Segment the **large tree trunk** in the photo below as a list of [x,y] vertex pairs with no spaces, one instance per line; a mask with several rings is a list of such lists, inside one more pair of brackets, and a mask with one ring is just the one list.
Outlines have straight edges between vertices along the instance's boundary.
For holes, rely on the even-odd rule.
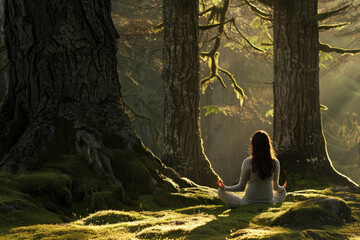
[[[118,34],[112,22],[110,11],[110,0],[99,1],[95,0],[34,1],[12,0],[6,1],[5,22],[5,34],[10,63],[10,86],[4,103],[0,110],[0,166],[3,171],[30,170],[39,169],[51,161],[53,166],[57,166],[68,158],[62,156],[76,155],[88,163],[94,173],[94,177],[99,176],[107,180],[102,186],[113,185],[118,188],[120,200],[127,203],[141,194],[150,193],[161,183],[163,175],[179,178],[162,164],[151,152],[144,148],[140,140],[135,133],[123,108],[116,65],[116,41]],[[87,169],[79,168],[79,172],[71,173],[78,185],[85,184],[89,176],[79,179]],[[91,187],[90,191],[92,196],[101,187]],[[78,166],[80,162],[74,160],[71,164]]]
[[4,10],[4,1],[0,0],[0,14],[1,12],[0,19],[0,47],[1,45],[0,52],[0,101],[0,105],[1,105],[5,97],[8,83],[7,64],[8,63],[6,53],[6,49],[3,48],[4,44],[4,34],[3,30],[4,20],[4,14],[3,16]]
[[317,1],[300,0],[296,1],[290,0],[275,0],[274,5],[274,143],[282,168],[282,179],[286,179],[294,184],[304,187],[310,182],[300,182],[306,178],[314,180],[312,184],[322,186],[330,184],[353,185],[352,181],[337,172],[333,167],[326,151],[326,145],[322,129],[319,95],[319,44],[318,25],[317,21],[311,18],[317,14]]
[[200,127],[200,102],[199,56],[198,37],[198,24],[199,4],[198,0],[163,0],[164,30],[164,61],[163,76],[165,83],[164,134],[164,151],[163,160],[169,166],[174,168],[180,175],[185,176],[202,185],[215,186],[218,176],[214,172],[209,161],[204,153],[201,136]]

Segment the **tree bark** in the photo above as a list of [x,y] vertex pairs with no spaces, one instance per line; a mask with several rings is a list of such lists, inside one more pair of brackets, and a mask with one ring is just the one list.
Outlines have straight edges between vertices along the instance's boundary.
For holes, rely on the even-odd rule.
[[[5,39],[10,62],[10,83],[7,96],[0,110],[0,166],[3,171],[32,170],[39,169],[48,161],[62,161],[59,156],[75,154],[88,162],[94,172],[94,178],[98,175],[106,178],[109,183],[117,186],[121,192],[119,199],[125,202],[131,201],[128,192],[138,190],[139,194],[150,193],[161,183],[163,174],[178,180],[177,174],[168,169],[142,145],[124,111],[117,72],[116,41],[118,34],[112,22],[110,0],[99,1],[95,0],[36,1],[12,0],[6,1],[5,20]],[[128,168],[131,161],[133,168]]]
[[337,184],[344,185],[355,185],[352,181],[337,172],[333,167],[327,153],[325,140],[323,136],[319,97],[319,40],[318,23],[309,19],[317,14],[317,1],[297,0],[274,0],[274,143],[282,168],[282,179],[290,179],[296,184],[307,177],[314,180],[319,185]]
[[204,153],[201,136],[200,125],[200,90],[199,67],[198,26],[198,18],[199,4],[198,0],[164,0],[163,5],[164,27],[163,78],[165,82],[164,130],[164,150],[163,161],[169,166],[173,168],[181,175],[189,178],[199,184],[211,186],[215,186],[218,176],[213,170],[209,161]]

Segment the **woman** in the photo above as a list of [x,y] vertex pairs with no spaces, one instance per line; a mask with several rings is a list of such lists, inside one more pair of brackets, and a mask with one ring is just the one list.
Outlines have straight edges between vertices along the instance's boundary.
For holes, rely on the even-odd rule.
[[[269,204],[282,202],[285,198],[286,194],[286,182],[283,187],[279,185],[280,162],[275,158],[275,154],[270,138],[266,132],[261,130],[255,132],[251,139],[251,143],[250,150],[251,156],[243,161],[239,184],[232,186],[226,186],[220,181],[218,184],[220,188],[218,191],[219,196],[222,201],[229,205],[263,204]],[[245,191],[245,196],[242,198],[231,192],[238,191]]]

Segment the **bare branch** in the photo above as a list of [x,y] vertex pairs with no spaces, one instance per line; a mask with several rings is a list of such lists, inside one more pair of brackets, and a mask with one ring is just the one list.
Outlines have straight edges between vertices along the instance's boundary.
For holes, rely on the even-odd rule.
[[256,46],[247,39],[244,34],[240,31],[235,22],[233,24],[236,30],[245,41],[253,48],[258,51],[262,52],[266,52],[265,50],[261,49],[262,48]]
[[349,24],[349,22],[345,22],[345,23],[336,24],[332,25],[320,25],[318,28],[319,31],[323,31],[332,29],[336,28],[340,28],[344,26]]
[[327,52],[334,52],[342,54],[355,54],[360,53],[360,49],[346,49],[333,47],[329,46],[331,45],[320,43],[320,51]]
[[233,18],[229,20],[227,20],[227,21],[215,24],[203,25],[199,25],[199,29],[202,30],[206,30],[210,29],[214,27],[219,27],[217,26],[223,25],[227,23],[235,21],[233,19]]
[[199,13],[199,16],[201,16],[213,10],[214,10],[215,7],[213,6]]
[[227,87],[224,82],[222,78],[219,74],[216,74],[217,79],[218,79],[223,87],[223,88],[227,89]]
[[152,118],[149,117],[145,115],[138,113],[137,111],[124,101],[124,103],[125,107],[129,109],[136,117],[142,118],[150,121],[151,122],[152,122]]
[[271,17],[272,15],[263,11],[254,5],[249,2],[248,0],[244,0],[244,1],[250,8],[254,13],[260,17],[267,18],[267,19],[271,19]]
[[337,9],[322,13],[317,14],[310,18],[306,20],[305,19],[305,23],[309,23],[311,22],[324,20],[332,16],[337,14],[351,6],[351,4],[350,4],[343,7]]
[[226,70],[221,68],[219,68],[220,71],[227,75],[230,80],[232,81],[234,90],[236,93],[241,105],[243,104],[243,101],[246,96],[243,89],[238,85],[236,79],[235,79],[233,74],[232,74]]

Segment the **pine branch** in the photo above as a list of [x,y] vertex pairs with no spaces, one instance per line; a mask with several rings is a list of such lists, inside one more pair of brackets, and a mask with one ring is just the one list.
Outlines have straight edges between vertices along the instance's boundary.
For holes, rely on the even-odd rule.
[[213,6],[205,10],[200,13],[199,12],[199,16],[201,16],[213,10],[214,10],[215,7]]
[[320,51],[327,52],[334,52],[342,54],[355,54],[360,53],[360,49],[346,49],[333,47],[329,46],[331,45],[320,43]]
[[248,0],[244,0],[245,3],[249,6],[252,11],[256,13],[256,15],[260,16],[258,17],[262,17],[268,19],[272,16],[272,15],[265,12],[258,8],[254,5],[249,2]]
[[306,20],[305,19],[305,23],[308,23],[317,21],[321,21],[326,19],[332,16],[337,14],[351,6],[351,4],[350,4],[343,7],[337,9],[322,13],[317,14],[310,18]]
[[204,84],[208,82],[213,78],[216,76],[211,75],[209,76],[204,78],[199,81],[201,82],[199,83]]
[[140,84],[133,78],[132,78],[130,74],[126,73],[124,74],[137,86]]
[[266,52],[266,51],[256,46],[249,41],[241,31],[240,31],[235,23],[235,21],[233,24],[236,30],[243,39],[253,48],[258,51],[262,52]]
[[260,21],[261,25],[262,28],[265,33],[266,37],[270,40],[271,43],[273,43],[273,38],[272,37],[267,30],[268,28],[264,26],[264,25],[263,21]]
[[217,79],[219,80],[223,88],[227,89],[227,87],[224,82],[222,78],[219,74],[216,74]]
[[349,24],[349,22],[345,22],[347,23],[343,23],[331,25],[320,25],[318,28],[319,31],[323,31],[332,29],[336,28],[340,28],[344,26]]
[[233,17],[232,19],[228,20],[227,21],[215,24],[203,25],[199,25],[199,29],[202,30],[206,30],[216,27],[223,25],[227,23],[232,22],[234,21]]
[[260,2],[265,5],[269,7],[273,7],[273,0],[257,0]]
[[219,76],[218,72],[219,68],[218,63],[218,58],[220,53],[218,52],[210,51],[212,52],[206,52],[200,53],[200,56],[204,57],[208,57],[210,62],[209,61],[210,69],[210,75],[207,77],[201,80],[200,81],[201,84],[204,84],[210,81],[214,78],[217,78],[223,86],[225,86],[224,88],[226,88],[225,84],[224,85],[223,80],[221,83],[222,78]]
[[145,115],[138,113],[137,111],[124,101],[124,103],[125,107],[129,109],[136,117],[142,118],[150,121],[151,122],[152,122],[152,118],[149,117]]
[[[216,78],[219,81],[223,88],[228,89],[222,77],[220,76],[219,71],[223,73],[232,81],[232,85],[236,93],[237,97],[240,101],[241,106],[245,97],[246,97],[242,88],[240,88],[235,79],[233,75],[229,72],[219,67],[219,54],[218,49],[220,45],[221,38],[224,34],[227,39],[230,39],[226,32],[224,28],[225,23],[231,22],[235,25],[235,19],[226,20],[226,15],[231,0],[225,0],[222,7],[214,9],[209,18],[209,22],[214,16],[216,11],[221,14],[219,20],[220,24],[212,24],[219,26],[218,31],[215,38],[215,42],[213,48],[210,52],[206,52],[200,53],[200,56],[209,58],[208,61],[209,61],[210,75],[204,78],[200,81],[201,85],[205,84],[212,80]],[[252,45],[249,40],[249,45]]]
[[238,85],[236,79],[235,79],[233,74],[232,74],[226,70],[221,68],[219,68],[220,71],[227,75],[230,80],[232,81],[234,90],[237,94],[238,97],[240,101],[241,106],[243,104],[243,100],[246,96],[243,89]]
[[[212,14],[214,9],[215,9],[214,5],[213,7],[211,7],[205,10],[200,13],[199,12],[199,17],[209,12],[212,12]],[[163,30],[164,24],[162,21],[161,23],[160,23],[153,28],[156,30]],[[199,29],[205,30],[207,29],[206,27],[208,26],[201,26],[200,24]],[[217,26],[212,26],[215,27]],[[1,52],[1,47],[0,50]],[[211,28],[210,26],[209,28]]]

